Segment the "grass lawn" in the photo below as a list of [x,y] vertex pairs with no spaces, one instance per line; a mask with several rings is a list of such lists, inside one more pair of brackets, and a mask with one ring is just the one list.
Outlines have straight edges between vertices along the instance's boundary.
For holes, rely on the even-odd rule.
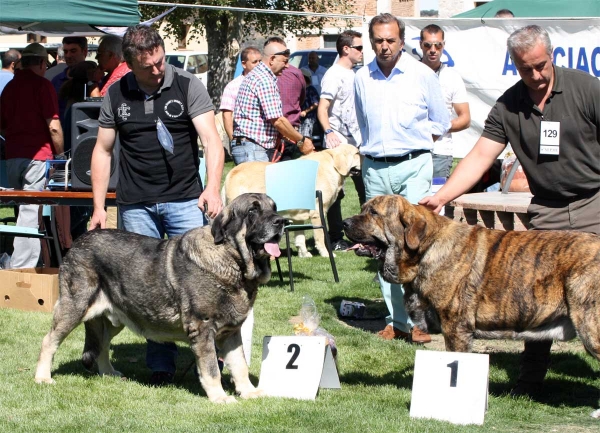
[[[84,331],[80,326],[65,341],[57,353],[53,367],[54,386],[39,386],[34,383],[33,376],[42,338],[49,331],[51,315],[0,308],[0,432],[11,432],[284,432],[569,432],[600,431],[600,422],[588,416],[598,405],[600,382],[600,363],[590,357],[575,343],[561,344],[553,356],[543,401],[535,402],[525,399],[512,399],[507,395],[518,373],[520,344],[484,341],[476,345],[476,351],[490,353],[489,407],[483,426],[458,426],[436,421],[411,419],[409,415],[415,351],[419,348],[400,341],[381,341],[374,333],[384,325],[385,308],[378,285],[372,281],[376,268],[372,260],[356,256],[352,253],[337,253],[336,261],[341,281],[335,285],[327,258],[294,259],[295,293],[289,292],[289,285],[280,285],[277,278],[261,288],[255,307],[255,324],[252,353],[251,380],[257,385],[260,371],[262,339],[267,335],[293,335],[290,318],[297,315],[305,294],[315,299],[321,318],[321,326],[334,336],[337,343],[341,390],[321,390],[315,402],[268,398],[239,402],[233,405],[210,404],[193,373],[182,374],[192,359],[191,351],[181,343],[176,385],[163,388],[152,388],[146,385],[150,373],[145,366],[145,341],[126,329],[113,340],[112,360],[116,369],[124,373],[128,379],[103,378],[87,373],[80,362]],[[366,303],[369,321],[341,321],[336,313],[342,299],[360,301]],[[358,201],[352,182],[347,182],[347,195],[343,202],[343,215],[348,216],[358,212]],[[424,349],[439,349],[443,347],[439,336],[435,336],[435,341]],[[284,275],[288,265],[282,260]]]

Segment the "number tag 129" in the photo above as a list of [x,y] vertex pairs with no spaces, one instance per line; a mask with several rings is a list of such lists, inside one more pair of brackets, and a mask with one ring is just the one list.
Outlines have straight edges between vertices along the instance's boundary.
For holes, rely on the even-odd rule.
[[421,418],[430,418],[447,421],[458,424],[483,424],[485,412],[487,407],[489,364],[489,356],[485,354],[428,351],[418,350],[416,353],[410,413],[410,417]]
[[329,347],[326,342],[325,337],[299,336],[266,336],[263,341],[263,351],[260,378],[258,387],[268,395],[272,396],[314,400],[319,387],[326,388],[340,388],[338,373]]

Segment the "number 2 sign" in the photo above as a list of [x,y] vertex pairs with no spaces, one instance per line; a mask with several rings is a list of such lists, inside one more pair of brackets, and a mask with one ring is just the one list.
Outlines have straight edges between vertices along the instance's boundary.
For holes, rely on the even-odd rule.
[[489,355],[483,354],[428,351],[418,350],[416,353],[410,413],[410,417],[421,418],[430,418],[447,421],[458,424],[483,424],[485,412],[487,408],[489,362]]
[[325,337],[299,336],[266,336],[263,341],[263,352],[259,384],[258,387],[268,395],[272,396],[314,400],[319,387],[324,388],[340,388],[338,373],[329,347],[326,342]]

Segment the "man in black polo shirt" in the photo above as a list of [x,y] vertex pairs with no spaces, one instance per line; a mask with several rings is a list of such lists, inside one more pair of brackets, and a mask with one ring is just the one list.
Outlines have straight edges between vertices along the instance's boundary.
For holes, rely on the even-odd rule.
[[[470,189],[488,169],[509,141],[522,165],[534,197],[528,210],[531,230],[576,230],[600,234],[600,81],[584,72],[554,66],[551,43],[547,32],[539,26],[531,25],[515,31],[508,39],[508,50],[522,79],[503,94],[492,109],[485,124],[484,132],[471,152],[463,159],[445,185],[433,196],[419,202],[438,212],[447,203]],[[544,341],[526,341],[521,361],[521,370],[517,385],[512,391],[513,395],[538,395],[549,365],[552,340]]]
[[[207,223],[202,210],[212,219],[223,209],[219,191],[224,161],[224,151],[215,125],[214,108],[205,87],[194,75],[165,64],[164,42],[157,31],[150,27],[139,25],[128,29],[123,40],[123,55],[131,71],[108,89],[101,108],[98,137],[92,157],[91,169],[94,209],[90,229],[106,226],[105,200],[110,174],[111,154],[118,131],[121,145],[117,191],[119,214],[125,230],[158,238],[177,235]],[[149,382],[158,386],[172,381],[175,372],[176,346],[172,343],[158,343],[148,340],[147,365],[153,372]],[[206,160],[208,184],[202,185],[199,176],[198,135],[203,143]]]

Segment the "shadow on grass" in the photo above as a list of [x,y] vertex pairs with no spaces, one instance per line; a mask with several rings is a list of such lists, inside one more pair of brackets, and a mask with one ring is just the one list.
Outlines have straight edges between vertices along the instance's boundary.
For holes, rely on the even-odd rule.
[[[116,370],[122,373],[127,380],[136,382],[148,387],[151,371],[147,368],[145,360],[146,350],[146,343],[128,343],[111,345],[111,362]],[[178,345],[177,369],[173,386],[184,389],[193,394],[207,397],[194,371],[196,365],[194,357],[190,349],[186,347]],[[59,375],[72,375],[93,376],[97,375],[97,369],[95,365],[92,371],[85,370],[80,358],[62,364],[52,371],[52,376]],[[229,372],[225,368],[221,381],[224,389],[232,395],[235,390]],[[256,385],[259,378],[250,373],[250,381]]]
[[[600,391],[597,387],[582,382],[596,377],[597,373],[579,356],[569,353],[551,353],[551,365],[549,371],[549,377],[544,380],[543,389],[541,393],[532,400],[555,407],[565,406],[572,407],[586,406],[597,407]],[[490,358],[490,366],[505,371],[509,379],[502,382],[490,382],[489,390],[492,395],[500,396],[509,394],[512,388],[516,384],[519,373],[520,353],[491,353]],[[556,375],[566,376],[557,379]]]

